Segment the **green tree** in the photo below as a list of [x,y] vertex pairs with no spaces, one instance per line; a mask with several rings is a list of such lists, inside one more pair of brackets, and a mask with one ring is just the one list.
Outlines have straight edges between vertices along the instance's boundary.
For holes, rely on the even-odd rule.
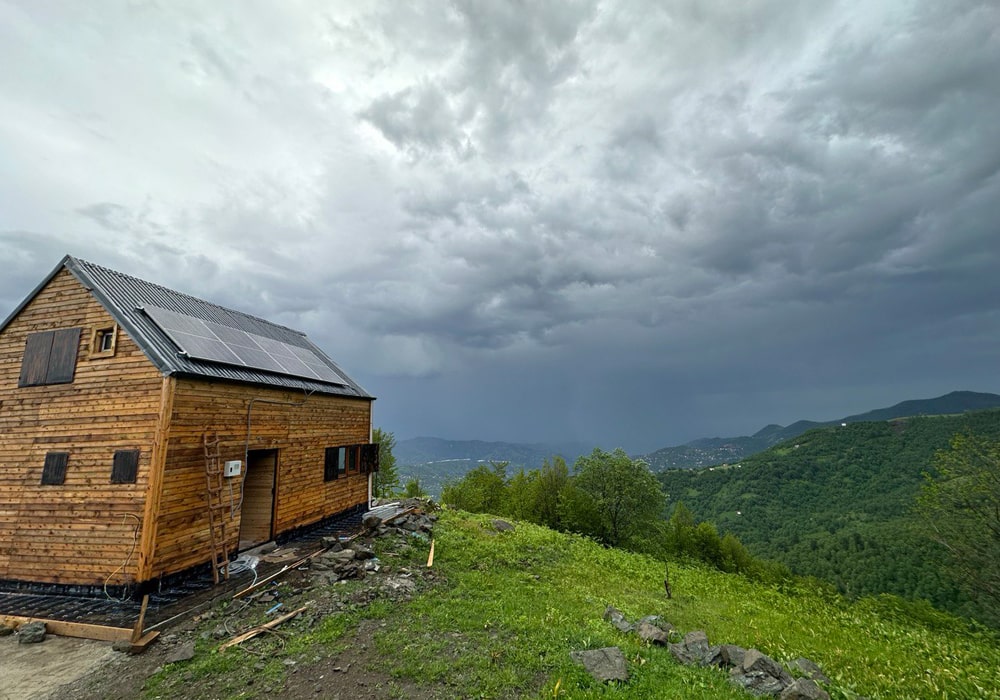
[[649,529],[662,516],[665,503],[665,497],[656,478],[643,460],[633,460],[620,447],[609,453],[596,448],[590,455],[580,457],[575,464],[574,486],[590,497],[600,518],[600,539],[612,546],[626,545],[630,539]]
[[400,480],[396,465],[396,459],[393,453],[396,443],[394,434],[375,427],[372,434],[372,441],[378,444],[379,458],[379,470],[374,474],[373,491],[376,497],[383,498],[391,497],[400,485]]
[[938,478],[928,476],[916,503],[932,538],[944,548],[959,586],[981,605],[987,617],[994,623],[1000,621],[1000,443],[967,433],[956,435],[952,440],[950,449],[941,451],[934,457]]
[[418,477],[413,477],[406,482],[403,490],[402,497],[407,498],[412,498],[425,497],[429,494],[421,487]]
[[507,462],[491,462],[490,466],[481,465],[466,473],[464,477],[457,482],[445,484],[442,490],[441,501],[451,507],[476,513],[490,513],[496,515],[505,515],[504,506],[507,499],[507,485],[506,472]]
[[550,464],[547,459],[538,473],[536,508],[538,523],[554,529],[562,529],[559,511],[559,503],[564,491],[569,485],[570,479],[568,466],[562,456],[555,456]]

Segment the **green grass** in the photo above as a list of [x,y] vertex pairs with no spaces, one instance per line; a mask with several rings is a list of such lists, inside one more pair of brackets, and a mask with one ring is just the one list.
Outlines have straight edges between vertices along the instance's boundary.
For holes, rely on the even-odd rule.
[[[805,581],[767,586],[740,577],[695,566],[671,564],[672,601],[665,598],[663,587],[664,564],[647,557],[604,548],[590,541],[519,522],[513,532],[494,533],[488,517],[446,511],[437,525],[434,571],[446,581],[405,603],[381,602],[323,619],[282,647],[267,639],[254,642],[267,660],[254,692],[280,689],[284,658],[308,659],[335,652],[363,617],[390,621],[376,633],[371,663],[402,681],[428,686],[443,697],[694,698],[750,698],[730,685],[720,670],[679,666],[666,649],[646,646],[601,620],[606,604],[615,605],[631,619],[658,613],[684,632],[703,628],[713,643],[733,643],[759,649],[784,662],[803,655],[817,662],[834,681],[830,690],[833,698],[980,698],[993,696],[1000,687],[1000,643],[986,632],[969,630],[968,624],[938,612],[889,597],[848,602],[826,586]],[[172,688],[187,689],[221,675],[234,675],[231,685],[216,679],[211,691],[219,698],[248,694],[237,665],[246,662],[246,655],[212,652],[208,643],[191,663],[167,667],[147,686],[147,695],[169,697]],[[629,661],[630,681],[620,685],[600,685],[569,659],[570,650],[619,645]],[[421,566],[426,558],[427,545],[419,543],[410,550],[410,565]]]

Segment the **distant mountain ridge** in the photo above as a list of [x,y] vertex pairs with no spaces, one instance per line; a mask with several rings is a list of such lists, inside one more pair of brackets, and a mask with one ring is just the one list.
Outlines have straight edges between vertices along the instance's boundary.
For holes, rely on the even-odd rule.
[[968,391],[955,391],[935,398],[903,401],[890,407],[877,409],[835,420],[821,422],[806,420],[800,420],[787,426],[769,424],[753,435],[724,438],[701,438],[678,446],[661,448],[643,457],[654,472],[669,469],[686,469],[735,462],[767,449],[781,442],[798,436],[813,428],[849,423],[887,420],[920,415],[948,415],[1000,407],[1000,395]]

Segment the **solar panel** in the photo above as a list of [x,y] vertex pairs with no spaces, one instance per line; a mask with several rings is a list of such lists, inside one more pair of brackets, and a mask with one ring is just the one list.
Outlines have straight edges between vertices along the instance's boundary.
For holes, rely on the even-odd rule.
[[343,385],[347,384],[346,379],[330,367],[311,349],[293,345],[231,327],[153,306],[145,306],[143,310],[177,347],[179,351],[192,359],[254,369]]

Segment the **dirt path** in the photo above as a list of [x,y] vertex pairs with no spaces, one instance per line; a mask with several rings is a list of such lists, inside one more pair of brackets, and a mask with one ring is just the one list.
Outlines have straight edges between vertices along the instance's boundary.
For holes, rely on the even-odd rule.
[[61,686],[82,677],[110,659],[115,654],[109,643],[53,636],[49,634],[43,642],[35,644],[19,644],[16,634],[0,638],[0,700],[41,700],[48,697]]

